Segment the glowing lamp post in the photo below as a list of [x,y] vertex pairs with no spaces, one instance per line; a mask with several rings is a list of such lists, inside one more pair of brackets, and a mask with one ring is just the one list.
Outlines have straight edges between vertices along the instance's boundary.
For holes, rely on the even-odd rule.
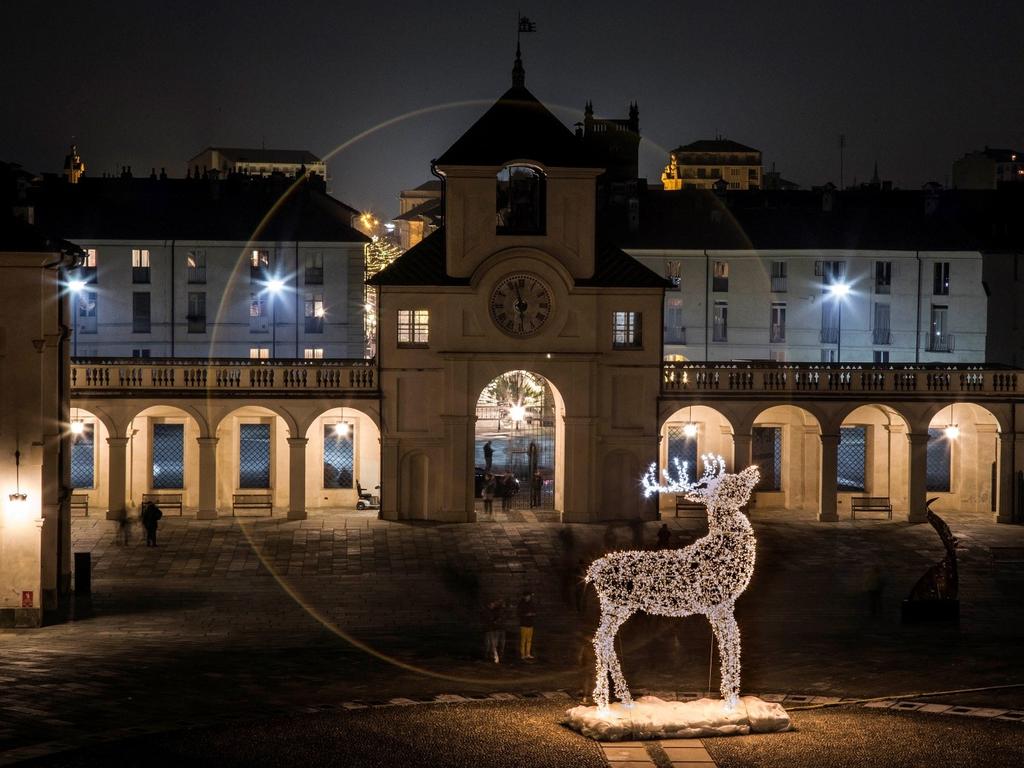
[[265,282],[265,291],[269,294],[272,307],[272,357],[276,359],[276,309],[277,303],[276,298],[283,290],[285,286],[285,282],[279,278],[273,278]]
[[849,284],[840,282],[836,282],[829,285],[829,292],[836,302],[837,306],[837,363],[841,363],[841,323],[843,300],[850,292],[851,288]]

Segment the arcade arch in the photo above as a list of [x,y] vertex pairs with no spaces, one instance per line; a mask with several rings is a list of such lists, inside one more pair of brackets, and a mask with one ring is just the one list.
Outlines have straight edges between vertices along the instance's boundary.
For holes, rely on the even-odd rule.
[[358,486],[375,496],[380,496],[380,432],[372,415],[350,406],[330,408],[316,415],[306,430],[305,461],[306,509],[353,508],[358,502]]
[[818,418],[808,410],[791,404],[768,407],[753,419],[751,431],[751,461],[761,467],[761,480],[755,492],[755,502],[758,512],[785,510],[798,516],[811,518],[819,512],[821,501],[821,428]]
[[856,407],[845,416],[841,424],[837,449],[837,500],[841,511],[837,513],[841,519],[849,514],[851,499],[856,496],[888,497],[892,506],[894,517],[906,517],[909,508],[910,448],[908,438],[910,425],[906,417],[891,406],[880,404],[867,404]]
[[1001,429],[999,421],[994,413],[982,405],[966,402],[944,404],[932,415],[928,424],[928,437],[925,479],[927,497],[939,499],[931,507],[937,512],[954,515],[964,513],[990,514],[997,511]]
[[[731,471],[735,464],[735,444],[733,424],[724,413],[705,405],[688,405],[678,409],[666,418],[660,429],[659,466],[674,474],[674,459],[688,463],[687,472],[691,479],[698,477],[703,470],[699,460],[702,454],[718,454],[724,457]],[[674,509],[675,499],[672,494],[660,494],[658,507],[663,511]]]

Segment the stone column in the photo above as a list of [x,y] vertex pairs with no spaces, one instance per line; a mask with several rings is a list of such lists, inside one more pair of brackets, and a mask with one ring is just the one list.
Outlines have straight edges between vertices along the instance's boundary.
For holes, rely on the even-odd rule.
[[999,433],[999,450],[997,462],[997,488],[992,489],[996,495],[996,506],[995,523],[1013,523],[1014,491],[1014,463],[1013,458],[1014,448],[1017,436],[1011,433]]
[[819,511],[818,520],[824,522],[838,522],[837,494],[838,452],[839,434],[834,434],[820,434],[821,448],[819,499]]
[[217,503],[217,472],[216,451],[219,438],[215,437],[199,437],[197,441],[199,448],[199,506],[197,512],[197,519],[213,519],[218,516]]
[[925,522],[927,517],[926,503],[927,499],[926,481],[927,447],[929,437],[928,433],[911,432],[907,434],[909,449],[908,522]]
[[107,520],[119,520],[125,512],[126,468],[126,448],[130,438],[124,437],[108,437],[108,459],[107,463],[108,473],[107,483],[108,497],[108,503]]
[[733,472],[739,472],[752,464],[752,433],[738,433],[733,436],[734,446],[734,451]]
[[302,520],[307,518],[305,492],[305,467],[307,438],[288,438],[289,452],[289,495],[288,520]]

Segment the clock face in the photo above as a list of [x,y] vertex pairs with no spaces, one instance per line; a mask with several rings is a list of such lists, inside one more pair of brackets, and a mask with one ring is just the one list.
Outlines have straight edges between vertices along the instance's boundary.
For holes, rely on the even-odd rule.
[[526,273],[514,273],[503,278],[495,287],[491,295],[489,309],[492,319],[499,329],[512,336],[528,336],[539,331],[551,314],[552,305],[550,292],[546,285],[533,275]]

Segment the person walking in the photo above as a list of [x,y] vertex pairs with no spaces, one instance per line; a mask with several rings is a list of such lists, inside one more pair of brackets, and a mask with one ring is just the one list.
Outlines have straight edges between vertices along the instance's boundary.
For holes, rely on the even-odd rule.
[[503,599],[494,599],[486,606],[484,619],[485,631],[485,657],[496,664],[500,662],[499,648],[501,644],[501,635],[503,631],[504,613],[505,605]]
[[671,533],[667,525],[668,524],[663,524],[658,531],[657,536],[657,549],[668,549],[670,546]]
[[144,502],[142,507],[141,516],[142,523],[146,532],[146,540],[147,546],[157,547],[157,534],[158,522],[162,517],[162,512],[157,505],[151,502]]
[[523,594],[518,606],[520,641],[520,659],[525,660],[533,660],[532,647],[536,609],[532,592],[527,589]]
[[516,481],[512,472],[506,472],[501,481],[502,512],[506,512],[510,510],[512,505],[512,499],[516,491]]
[[486,515],[493,515],[493,501],[496,489],[496,478],[488,471],[484,477],[484,482],[482,490],[482,495],[484,507],[484,511]]
[[541,502],[544,484],[544,479],[540,470],[536,469],[533,474],[531,480],[531,508],[541,506]]
[[116,544],[126,546],[130,543],[132,522],[129,517],[127,509],[121,511],[117,521],[117,529]]
[[492,441],[489,440],[484,443],[483,451],[485,462],[485,472],[490,472],[492,468],[493,456],[493,452]]

